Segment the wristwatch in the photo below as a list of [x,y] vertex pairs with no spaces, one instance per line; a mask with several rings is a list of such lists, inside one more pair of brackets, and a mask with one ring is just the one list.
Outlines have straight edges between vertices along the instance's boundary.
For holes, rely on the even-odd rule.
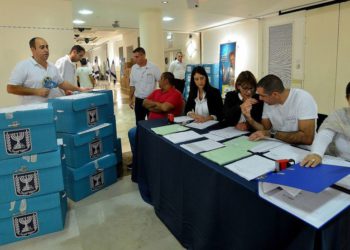
[[271,138],[275,138],[275,136],[277,132],[276,130],[272,129],[270,131],[270,136]]

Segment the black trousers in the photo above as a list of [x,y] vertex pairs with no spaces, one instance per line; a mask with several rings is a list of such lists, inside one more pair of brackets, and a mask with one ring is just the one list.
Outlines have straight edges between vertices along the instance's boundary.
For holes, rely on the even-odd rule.
[[183,93],[185,85],[185,80],[177,79],[175,79],[175,88],[181,92],[182,93]]
[[139,122],[137,121],[145,120],[146,116],[148,116],[148,110],[142,106],[143,102],[144,99],[138,98],[136,96],[135,101],[135,106],[134,108],[136,120],[136,124]]

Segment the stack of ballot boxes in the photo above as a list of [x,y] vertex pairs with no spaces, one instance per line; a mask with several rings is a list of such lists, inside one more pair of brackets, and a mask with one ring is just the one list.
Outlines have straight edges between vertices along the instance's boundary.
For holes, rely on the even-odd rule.
[[116,166],[119,160],[115,153],[116,141],[115,118],[114,120],[113,104],[110,100],[110,96],[106,93],[100,93],[84,93],[68,96],[61,97],[49,100],[53,107],[57,118],[56,123],[57,137],[63,139],[64,161],[63,168],[65,187],[68,197],[74,201],[78,201],[117,181],[117,175]]
[[61,152],[57,145],[53,111],[52,107],[46,103],[12,107],[0,109],[0,154],[0,245],[41,235],[57,231],[64,228],[65,218],[67,207],[67,200],[64,191],[61,161]]

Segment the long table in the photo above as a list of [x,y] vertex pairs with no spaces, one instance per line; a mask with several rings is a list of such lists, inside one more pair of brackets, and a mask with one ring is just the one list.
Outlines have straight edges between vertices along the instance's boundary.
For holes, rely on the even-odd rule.
[[294,249],[298,250],[307,249],[350,249],[350,208],[345,210],[318,230],[306,223],[281,209],[260,198],[258,194],[258,184],[254,181],[249,182],[223,167],[209,161],[198,155],[194,155],[153,132],[151,128],[167,124],[165,120],[141,121],[138,126],[136,163],[137,177],[142,198],[153,206],[156,214],[185,248],[198,250],[249,249]]

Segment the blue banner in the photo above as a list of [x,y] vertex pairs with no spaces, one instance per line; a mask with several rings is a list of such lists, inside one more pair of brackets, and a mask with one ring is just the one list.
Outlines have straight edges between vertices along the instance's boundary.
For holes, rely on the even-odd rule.
[[222,86],[222,95],[223,97],[227,94],[226,93],[232,90],[234,90],[235,74],[235,69],[236,47],[236,42],[232,42],[232,43],[221,44],[220,47],[219,73],[219,75],[220,86]]

